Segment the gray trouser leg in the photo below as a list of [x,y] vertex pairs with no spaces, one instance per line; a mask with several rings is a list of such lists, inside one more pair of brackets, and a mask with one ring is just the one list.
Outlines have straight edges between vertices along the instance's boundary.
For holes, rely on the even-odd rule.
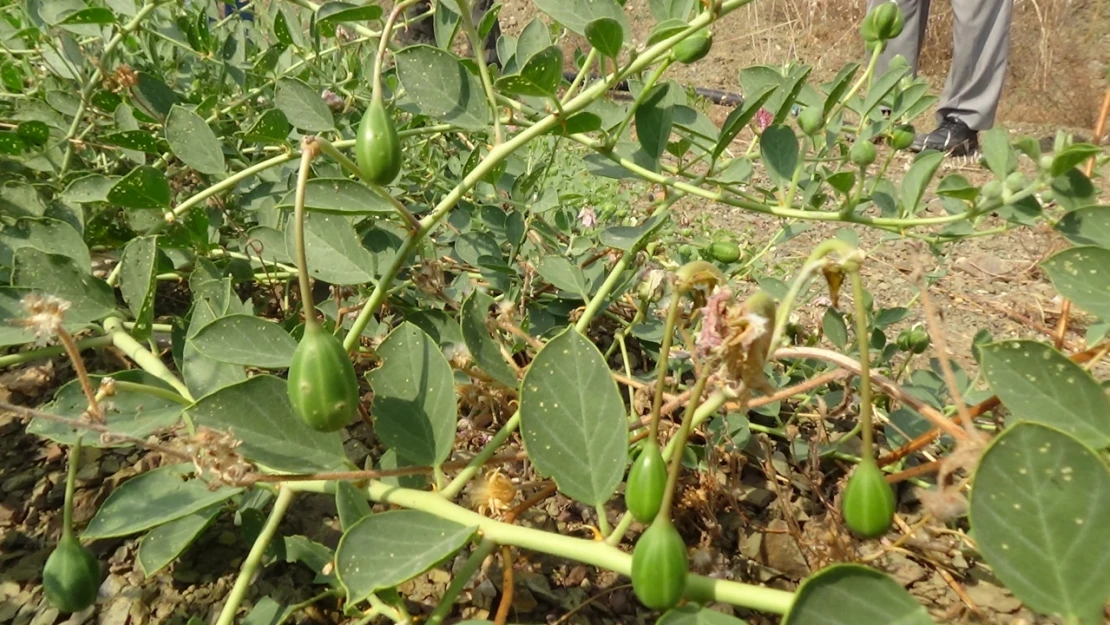
[[[986,130],[993,126],[1000,98],[1008,60],[1010,44],[1009,32],[1014,0],[951,0],[954,15],[953,50],[952,62],[937,112],[938,121],[949,115],[954,115],[974,130]],[[930,0],[897,0],[905,16],[905,26],[901,35],[890,42],[880,58],[876,71],[880,75],[885,71],[890,60],[897,54],[905,56],[915,76],[927,26]],[[868,10],[884,0],[868,0]]]

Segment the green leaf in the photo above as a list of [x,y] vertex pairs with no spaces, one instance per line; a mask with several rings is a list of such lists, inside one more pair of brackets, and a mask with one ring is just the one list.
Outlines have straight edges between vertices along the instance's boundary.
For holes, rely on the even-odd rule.
[[601,18],[611,18],[619,23],[626,37],[631,32],[628,20],[621,5],[615,0],[534,0],[537,7],[569,30],[579,35],[586,36],[586,27],[592,22]]
[[671,82],[654,86],[636,109],[634,118],[638,141],[647,155],[654,160],[658,160],[666,149],[673,125],[674,107],[674,100],[671,90]]
[[225,161],[220,141],[203,118],[191,110],[175,105],[171,110],[166,121],[165,135],[172,151],[181,161],[199,172],[207,174],[221,174],[225,168]]
[[170,207],[171,201],[171,189],[168,181],[162,172],[152,167],[144,165],[139,165],[116,183],[108,193],[108,202],[125,208],[140,209],[166,209]]
[[540,277],[558,289],[572,295],[576,295],[584,300],[589,297],[589,286],[582,270],[565,257],[557,256],[544,256],[536,263],[535,268]]
[[651,236],[665,224],[666,220],[662,214],[656,213],[637,226],[610,226],[601,231],[599,235],[599,241],[605,246],[629,252],[638,249],[649,241]]
[[286,16],[283,8],[279,7],[274,20],[274,36],[280,43],[288,46],[292,46],[296,43],[293,38],[288,24],[288,20]]
[[131,90],[133,101],[150,116],[160,121],[164,120],[178,100],[176,93],[161,80],[147,72],[137,72],[137,84]]
[[356,523],[371,514],[371,509],[364,492],[356,487],[349,481],[339,481],[336,485],[335,502],[342,530],[347,531]]
[[1096,246],[1078,246],[1063,250],[1045,259],[1040,265],[1061,295],[1069,299],[1082,308],[1103,319],[1110,319],[1110,275],[1106,271],[1106,263],[1110,261],[1110,249]]
[[505,360],[498,342],[489,332],[486,323],[490,316],[489,307],[495,304],[493,298],[484,292],[476,290],[463,302],[461,314],[461,330],[467,348],[478,367],[496,381],[510,389],[516,389],[519,383],[514,371]]
[[694,6],[696,0],[650,0],[649,5],[652,15],[657,22],[662,22],[669,19],[674,20],[687,21]]
[[61,194],[61,199],[68,203],[86,203],[107,202],[109,191],[120,178],[112,176],[106,176],[99,174],[89,174],[73,180]]
[[14,156],[18,156],[28,149],[25,141],[15,133],[10,131],[2,131],[0,134],[0,153]]
[[[305,215],[305,245],[309,273],[315,279],[338,285],[361,284],[371,281],[375,273],[373,259],[368,251],[363,247],[353,227],[345,217],[328,213],[310,212]],[[291,222],[285,231],[287,253],[292,258],[296,258],[294,228]]]
[[344,533],[338,545],[335,556],[336,572],[340,582],[347,592],[347,601],[352,604],[360,602],[373,592],[396,586],[429,570],[463,547],[476,534],[477,526],[469,527],[417,510],[395,510],[365,517]]
[[561,48],[557,46],[551,46],[531,56],[518,74],[505,76],[498,79],[496,85],[498,90],[508,95],[518,95],[539,97],[554,96],[562,78],[563,58]]
[[326,2],[317,12],[316,27],[322,29],[330,28],[330,34],[326,36],[334,36],[336,24],[364,21],[371,21],[379,19],[383,13],[382,7],[372,3],[361,6],[347,2]]
[[136,150],[150,154],[160,155],[166,151],[170,146],[159,137],[144,130],[126,130],[105,135],[100,141],[106,145],[117,146],[132,150]]
[[798,141],[794,133],[788,126],[780,125],[774,125],[765,129],[759,140],[760,145],[761,157],[774,184],[780,189],[784,189],[789,186],[799,162],[799,148]]
[[113,290],[105,281],[95,277],[79,266],[75,260],[67,256],[47,253],[31,247],[22,247],[15,251],[13,258],[12,286],[27,288],[39,293],[59,297],[71,304],[65,315],[66,323],[82,323],[100,320],[116,310],[116,300]]
[[28,217],[41,217],[45,215],[46,206],[33,186],[27,183],[18,182],[4,184],[0,189],[0,213],[4,214],[11,218]]
[[937,186],[936,193],[941,196],[953,197],[967,201],[973,201],[979,196],[979,188],[973,185],[963,176],[959,174],[951,174],[944,177]]
[[111,24],[115,22],[115,16],[112,11],[106,8],[98,7],[92,7],[75,11],[66,15],[57,25]]
[[848,338],[847,327],[842,314],[830,307],[828,307],[823,317],[822,326],[824,336],[830,340],[836,347],[843,349],[847,344]]
[[144,535],[139,544],[137,559],[145,577],[149,578],[179,557],[205,530],[224,508],[224,503],[218,503],[189,514],[159,526]]
[[237,450],[247,459],[277,472],[301,473],[336,470],[348,465],[340,437],[335,433],[322,433],[311,429],[296,416],[288,398],[285,380],[268,374],[261,374],[224,387],[198,400],[188,411],[195,421],[210,428],[230,431],[231,435],[243,441]]
[[905,215],[914,215],[918,210],[922,198],[932,178],[944,159],[945,153],[936,151],[929,151],[918,156],[904,177],[901,188],[901,196],[903,210]]
[[904,66],[889,69],[886,73],[876,79],[867,93],[863,105],[862,113],[868,113],[873,110],[900,81],[909,68]]
[[849,88],[852,79],[859,68],[860,64],[856,62],[852,62],[845,65],[833,80],[821,87],[828,94],[823,104],[823,117],[827,118],[844,94]]
[[195,470],[191,462],[151,470],[128,480],[113,490],[90,521],[82,535],[84,540],[98,540],[132,535],[177,519],[226,500],[241,492],[242,488],[212,485],[192,475]]
[[434,341],[416,325],[404,321],[387,336],[377,350],[383,366],[365,374],[375,394],[371,410],[377,436],[400,455],[420,465],[439,465],[447,459],[454,443],[457,424],[457,400],[452,369]]
[[1004,178],[1010,173],[1016,170],[1018,164],[1017,155],[1010,142],[1008,132],[1004,127],[995,126],[983,134],[982,147],[982,153],[989,169],[999,178]]
[[44,122],[36,120],[32,120],[19,123],[17,127],[17,133],[27,144],[35,146],[40,146],[45,144],[49,140],[50,134],[49,126]]
[[1055,225],[1055,229],[1076,246],[1095,245],[1103,247],[1110,247],[1110,205],[1096,205],[1076,209],[1065,214]]
[[[110,405],[105,408],[105,425],[110,432],[142,439],[159,430],[176,426],[187,400],[174,401],[164,395],[120,390],[111,399]],[[71,380],[60,388],[53,399],[44,409],[48,413],[76,420],[83,419],[89,405],[79,380]],[[75,443],[78,434],[86,432],[62,423],[35,418],[28,427],[28,432],[69,446]],[[140,369],[117,371],[110,376],[119,381],[144,385],[175,395],[175,390],[163,381]],[[93,447],[132,447],[134,443],[127,441],[111,441],[104,445],[99,437],[91,437],[86,434],[83,438],[83,445]],[[89,376],[94,388],[98,387],[101,380],[107,376],[95,374]]]
[[421,113],[439,121],[446,122],[467,130],[484,130],[489,126],[491,113],[479,79],[456,57],[448,52],[426,45],[416,45],[398,51],[394,56],[400,81],[407,92],[407,96]]
[[567,496],[589,505],[602,506],[615,492],[623,477],[628,457],[628,432],[623,401],[602,354],[594,344],[573,328],[568,328],[557,335],[539,351],[522,381],[520,399],[521,430],[527,453],[539,473],[553,478],[558,488]]
[[934,625],[926,609],[893,579],[880,571],[858,564],[834,564],[807,578],[798,590],[791,608],[783,620],[783,625],[859,625],[865,623],[885,623],[903,625]]
[[617,58],[619,54],[624,41],[624,33],[622,25],[618,20],[608,17],[602,17],[588,23],[585,29],[585,35],[590,45],[597,49],[599,53],[608,58]]
[[460,21],[460,17],[457,11],[448,6],[443,0],[439,0],[436,4],[434,15],[433,14],[435,40],[437,47],[444,49],[449,49],[458,31]]
[[154,302],[157,284],[156,280],[157,270],[158,241],[156,235],[133,238],[124,248],[120,262],[119,286],[124,299],[135,319],[135,325],[130,333],[138,340],[145,340],[151,336],[154,313]]
[[199,330],[190,340],[201,353],[216,361],[239,365],[268,369],[279,369],[289,367],[298,342],[278,324],[249,314],[231,314],[216,319]]
[[334,119],[331,111],[318,93],[301,80],[290,78],[283,78],[278,81],[275,97],[275,104],[285,116],[289,123],[296,127],[309,132],[323,132],[335,130]]
[[730,616],[721,612],[694,604],[687,604],[667,611],[656,621],[656,625],[747,625],[746,621]]
[[284,114],[279,109],[269,109],[262,113],[245,133],[243,137],[249,140],[270,143],[281,143],[287,141],[290,131],[290,125]]
[[86,272],[91,272],[91,259],[89,251],[81,235],[73,226],[66,222],[47,218],[20,218],[15,224],[0,230],[0,266],[12,267],[15,251],[28,246],[43,252],[56,254],[72,258],[79,268]]
[[[392,214],[395,209],[390,203],[363,183],[344,178],[315,178],[308,181],[305,192],[305,210],[320,212],[354,215],[378,214],[383,215]],[[294,209],[295,190],[291,190],[275,207],[290,210]]]
[[979,346],[982,371],[992,389],[1011,412],[1015,420],[1039,423],[1057,428],[1070,433],[1093,447],[1100,448],[1110,445],[1110,422],[1105,418],[1110,412],[1110,402],[1100,384],[1083,368],[1049,345],[1029,340],[1010,340]]
[[1090,158],[1100,154],[1102,150],[1098,146],[1089,144],[1076,144],[1067,147],[1054,155],[1053,162],[1049,172],[1053,178],[1059,177],[1083,162]]
[[1110,485],[1110,470],[1094,451],[1066,433],[1041,424],[1020,423],[1007,428],[993,440],[981,458],[974,476],[969,513],[973,536],[979,550],[993,572],[1018,599],[1042,614],[1062,617],[1065,622],[1101,623],[1102,608],[1110,596]]

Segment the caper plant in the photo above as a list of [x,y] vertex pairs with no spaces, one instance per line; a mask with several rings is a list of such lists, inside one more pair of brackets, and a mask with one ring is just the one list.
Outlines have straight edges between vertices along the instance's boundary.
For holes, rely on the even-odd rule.
[[[754,412],[772,401],[806,402],[825,392],[858,397],[851,431],[818,453],[828,520],[873,549],[907,531],[890,482],[925,444],[946,458],[923,494],[955,503],[929,521],[971,531],[967,540],[1002,582],[1033,610],[1079,624],[1100,622],[1110,590],[1110,470],[1109,399],[1085,364],[1108,352],[1100,336],[1080,351],[1033,339],[978,341],[975,355],[992,397],[969,408],[955,386],[935,316],[887,343],[878,295],[866,292],[868,253],[840,238],[824,241],[788,280],[750,288],[766,252],[719,239],[696,245],[674,225],[676,208],[700,203],[795,222],[833,222],[943,245],[1048,221],[1074,244],[1041,265],[1064,297],[1095,316],[1110,316],[1104,271],[1110,260],[1107,213],[1082,165],[1107,163],[1099,148],[1060,135],[1051,153],[1000,128],[987,133],[980,163],[992,179],[978,187],[959,173],[939,174],[943,153],[916,154],[900,182],[887,176],[894,158],[906,158],[915,122],[936,100],[902,63],[877,76],[877,59],[904,19],[893,1],[867,12],[859,30],[860,58],[820,85],[803,63],[744,68],[736,86],[742,100],[719,127],[697,108],[667,70],[708,57],[719,21],[753,0],[650,3],[655,26],[637,43],[618,0],[533,0],[542,16],[483,50],[498,11],[474,14],[469,0],[393,3],[188,3],[115,1],[17,3],[0,8],[1,151],[0,308],[4,368],[65,354],[79,373],[40,408],[4,404],[35,434],[71,448],[61,535],[42,572],[47,604],[72,613],[93,606],[102,572],[89,543],[139,536],[137,563],[148,577],[171,566],[217,518],[250,510],[263,518],[216,622],[229,625],[260,604],[251,589],[273,545],[298,538],[300,563],[316,572],[312,598],[280,613],[327,602],[355,622],[416,620],[397,587],[456,557],[463,563],[426,618],[443,623],[484,561],[500,556],[511,573],[511,549],[535,551],[628,576],[638,602],[664,620],[703,613],[713,601],[782,617],[784,623],[930,623],[928,611],[892,578],[868,563],[844,561],[821,568],[792,591],[694,573],[680,525],[682,483],[703,468],[692,434],[743,427],[791,443],[787,422]],[[79,534],[73,528],[74,477],[81,447],[142,446],[162,460],[114,490]],[[342,537],[334,546],[282,534],[281,520],[299,498],[334,497]],[[826,315],[825,334],[837,351],[806,342],[790,319],[799,299],[822,287],[837,307],[847,278],[853,344],[839,309]],[[583,507],[594,537],[571,536],[530,524],[528,510],[556,492]],[[927,402],[899,386],[907,362],[937,347],[947,378]],[[899,403],[928,426],[918,442],[894,443],[875,422]],[[80,351],[112,347],[130,361],[117,371],[86,371]],[[374,434],[371,454],[352,459],[343,441],[361,425]],[[542,486],[527,493],[503,472],[525,459]],[[429,41],[406,41],[399,26],[431,22]],[[629,207],[617,185],[633,185],[652,199]],[[998,404],[1007,411],[1002,430],[979,418]],[[512,575],[495,619],[506,622]],[[478,54],[462,58],[453,51],[460,37]],[[858,436],[860,457],[842,450]]]

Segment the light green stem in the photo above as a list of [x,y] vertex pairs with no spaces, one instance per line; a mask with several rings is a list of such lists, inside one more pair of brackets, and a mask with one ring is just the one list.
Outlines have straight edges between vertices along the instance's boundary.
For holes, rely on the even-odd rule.
[[[65,353],[65,348],[61,345],[52,345],[37,349],[0,356],[0,369],[33,361],[41,358],[45,358]],[[108,336],[98,336],[77,341],[76,344],[79,350],[106,346],[112,344],[112,339]]]
[[858,263],[854,263],[854,267],[849,269],[850,276],[852,283],[856,322],[856,330],[859,347],[860,380],[860,421],[862,429],[862,454],[864,458],[872,458],[873,433],[872,428],[872,407],[871,400],[872,396],[870,372],[870,351],[867,312],[864,302],[864,290]]
[[171,386],[190,402],[195,401],[189,390],[165,365],[161,360],[156,357],[126,332],[120,319],[116,317],[109,317],[103,321],[103,328],[111,338],[114,345],[143,369]]
[[383,188],[372,181],[366,178],[355,162],[343,154],[331,143],[321,137],[317,137],[316,140],[321,152],[340,163],[346,169],[355,175],[378,195],[390,203],[411,231],[419,229],[419,222],[409,210]]
[[[435,493],[402,488],[372,480],[367,489],[367,496],[372,500],[427,512],[439,517],[480,531],[484,538],[502,545],[509,545],[566,558],[613,571],[625,576],[631,575],[631,554],[596,540],[575,538],[537,529],[505,523],[481,515],[452,503]],[[691,574],[687,579],[687,597],[694,601],[719,601],[775,614],[786,614],[793,602],[794,596],[791,592]],[[335,483],[326,481],[288,483],[286,486],[305,491],[334,494]]]
[[703,393],[711,372],[710,367],[706,364],[703,371],[696,381],[685,410],[682,422],[678,431],[671,441],[671,451],[670,466],[663,500],[655,522],[662,520],[671,521],[671,512],[678,476],[682,468],[682,459],[686,442],[693,425],[696,408]]
[[673,343],[673,336],[680,311],[682,294],[677,288],[673,288],[672,293],[672,299],[669,305],[663,333],[662,343],[660,348],[656,382],[654,390],[652,408],[649,429],[649,444],[658,444],[658,423],[661,409],[666,377],[669,366],[670,351]]
[[572,98],[575,92],[584,81],[590,70],[594,61],[598,55],[597,48],[591,48],[584,61],[581,69],[568,88],[560,104],[563,105]]
[[82,436],[79,434],[71,448],[68,460],[67,473],[65,487],[65,495],[63,505],[63,519],[62,538],[68,538],[73,536],[72,517],[74,502],[75,488],[76,478],[78,471],[82,446]]
[[504,139],[498,113],[497,100],[492,81],[485,57],[484,48],[478,32],[473,22],[469,0],[456,0],[458,5],[460,20],[464,30],[469,38],[485,94],[493,114],[495,145],[503,143]]
[[149,395],[184,405],[189,405],[193,402],[179,394],[170,390],[150,385],[126,381],[116,380],[114,383],[117,391],[139,394]]
[[497,548],[497,543],[484,538],[474,550],[454,577],[434,610],[429,616],[427,621],[427,625],[441,625],[449,613],[455,601],[486,558]]
[[216,625],[232,625],[235,621],[236,613],[246,594],[260,565],[268,546],[277,532],[278,527],[283,517],[294,497],[296,491],[287,485],[279,488],[275,502],[267,521],[255,541],[243,564],[235,583],[221,612]]
[[821,243],[811,254],[795,279],[783,300],[777,308],[777,314],[767,357],[769,358],[777,348],[780,339],[784,331],[795,300],[810,276],[824,265],[824,257],[833,252],[839,252],[843,254],[851,253],[854,248],[845,242],[838,239],[830,239]]
[[876,46],[872,53],[867,67],[864,73],[849,90],[834,106],[826,117],[827,120],[833,120],[835,117],[859,91],[872,75],[877,64],[882,51],[881,47]]
[[319,328],[311,287],[304,236],[305,204],[307,185],[312,160],[315,155],[315,146],[309,143],[314,140],[306,139],[302,144],[302,154],[295,192],[294,207],[295,247],[296,259],[298,267],[298,280],[304,312],[306,330]]

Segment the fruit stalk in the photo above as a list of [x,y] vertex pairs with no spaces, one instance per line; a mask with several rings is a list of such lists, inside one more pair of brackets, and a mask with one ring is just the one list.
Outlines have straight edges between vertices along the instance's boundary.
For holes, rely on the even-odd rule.
[[304,231],[306,190],[312,161],[318,151],[314,137],[305,137],[301,143],[302,152],[295,193],[294,210],[295,244],[296,260],[298,268],[298,279],[305,319],[305,326],[306,332],[310,327],[314,329],[318,326],[308,270]]
[[280,522],[292,501],[295,494],[295,490],[287,485],[283,485],[278,488],[277,497],[266,523],[256,539],[247,557],[244,561],[240,572],[217,621],[216,625],[232,625],[239,607],[252,583],[256,571],[260,565],[264,555],[278,528]]
[[671,464],[663,500],[656,522],[663,520],[670,521],[671,517],[671,510],[679,472],[681,471],[685,445],[692,426],[693,419],[712,370],[706,365],[696,381],[685,410],[680,427],[674,438],[674,445],[671,451]]
[[75,493],[75,486],[80,456],[82,448],[82,436],[79,434],[71,448],[68,461],[63,508],[63,517],[62,538],[73,538],[72,523],[73,502]]
[[870,370],[869,337],[866,308],[864,304],[864,291],[859,266],[857,264],[849,270],[852,285],[856,322],[856,331],[859,344],[860,382],[860,394],[862,434],[862,455],[864,459],[873,458],[872,408],[871,401],[872,395]]
[[654,391],[648,441],[658,441],[658,424],[662,403],[665,381],[668,369],[670,351],[672,346],[674,332],[680,310],[681,294],[676,287],[672,292],[672,299],[669,305],[657,367],[657,377]]

